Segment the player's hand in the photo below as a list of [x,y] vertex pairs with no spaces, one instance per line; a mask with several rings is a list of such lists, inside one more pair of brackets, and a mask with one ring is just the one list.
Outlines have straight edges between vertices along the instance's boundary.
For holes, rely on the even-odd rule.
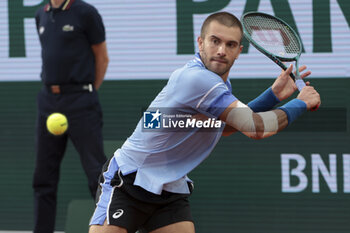
[[319,107],[321,103],[320,94],[311,86],[307,86],[303,88],[297,97],[297,99],[299,99],[305,102],[307,106],[307,110],[310,110],[315,109]]
[[[281,101],[291,96],[297,89],[297,88],[294,82],[290,76],[290,72],[291,73],[293,69],[293,65],[291,64],[286,71],[282,70],[281,74],[279,75],[275,81],[272,86],[272,90],[278,99]],[[303,79],[311,74],[311,71],[307,71],[303,73],[302,72],[306,70],[307,67],[304,65],[300,67],[299,66],[300,77]],[[306,82],[307,87],[311,83],[307,82]]]

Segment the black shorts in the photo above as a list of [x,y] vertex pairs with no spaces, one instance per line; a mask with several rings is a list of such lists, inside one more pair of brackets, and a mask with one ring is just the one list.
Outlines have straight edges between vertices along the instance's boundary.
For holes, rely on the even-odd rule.
[[[128,233],[133,233],[139,230],[139,232],[148,232],[177,222],[186,221],[193,221],[188,198],[191,194],[180,194],[163,191],[161,195],[157,195],[147,191],[140,187],[133,185],[136,173],[132,173],[123,177],[119,169],[111,181],[111,186],[115,187],[112,196],[108,211],[109,223],[112,225],[119,226],[127,229]],[[192,184],[189,182],[189,187],[192,193],[193,188]]]

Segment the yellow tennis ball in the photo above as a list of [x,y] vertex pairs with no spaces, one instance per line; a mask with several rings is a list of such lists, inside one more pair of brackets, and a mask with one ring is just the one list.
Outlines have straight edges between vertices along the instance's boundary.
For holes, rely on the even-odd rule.
[[47,119],[46,123],[48,131],[52,134],[55,135],[62,135],[67,130],[68,126],[68,122],[66,116],[60,113],[52,113]]

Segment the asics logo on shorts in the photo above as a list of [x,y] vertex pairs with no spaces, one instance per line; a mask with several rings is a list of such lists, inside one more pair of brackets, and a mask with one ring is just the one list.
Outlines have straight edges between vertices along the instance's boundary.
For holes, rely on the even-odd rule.
[[123,215],[124,211],[121,209],[119,209],[111,216],[115,219],[117,219]]

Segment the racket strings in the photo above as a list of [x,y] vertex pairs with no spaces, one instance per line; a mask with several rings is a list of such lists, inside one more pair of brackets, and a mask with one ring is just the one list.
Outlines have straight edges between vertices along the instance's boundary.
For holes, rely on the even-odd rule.
[[243,24],[247,32],[253,40],[267,51],[273,54],[281,57],[292,58],[296,57],[301,51],[301,47],[298,39],[288,26],[279,21],[275,19],[259,15],[250,15],[243,18]]

